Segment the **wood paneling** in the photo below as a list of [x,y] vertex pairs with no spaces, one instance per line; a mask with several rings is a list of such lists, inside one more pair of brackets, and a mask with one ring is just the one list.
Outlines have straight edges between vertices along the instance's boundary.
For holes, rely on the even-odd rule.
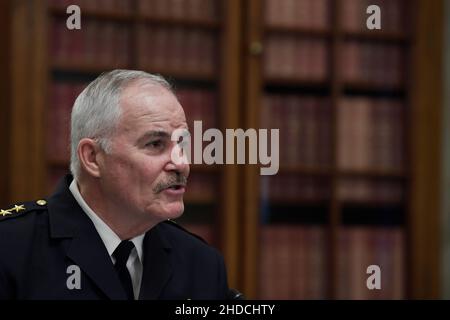
[[410,203],[409,258],[408,265],[411,271],[408,277],[408,281],[410,297],[422,299],[439,298],[440,282],[439,236],[440,222],[441,137],[442,95],[443,67],[442,63],[443,19],[443,1],[439,0],[433,1],[420,0],[416,9],[416,25],[415,32],[416,36],[413,48],[413,64],[415,72],[412,78],[412,111],[411,119],[413,127],[411,141],[412,182],[411,186]]

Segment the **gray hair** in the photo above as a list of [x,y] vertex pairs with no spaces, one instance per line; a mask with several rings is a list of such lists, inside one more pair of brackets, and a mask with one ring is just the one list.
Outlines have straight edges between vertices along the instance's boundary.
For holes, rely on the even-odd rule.
[[71,115],[71,153],[70,170],[75,178],[79,178],[80,170],[80,163],[77,152],[78,145],[81,139],[86,138],[90,138],[95,139],[102,149],[106,152],[110,152],[111,145],[110,138],[116,127],[121,116],[120,99],[120,95],[123,89],[131,82],[137,80],[142,80],[151,84],[164,87],[173,93],[172,86],[162,76],[141,71],[129,70],[114,70],[109,72],[103,73],[88,85],[79,95],[74,103]]

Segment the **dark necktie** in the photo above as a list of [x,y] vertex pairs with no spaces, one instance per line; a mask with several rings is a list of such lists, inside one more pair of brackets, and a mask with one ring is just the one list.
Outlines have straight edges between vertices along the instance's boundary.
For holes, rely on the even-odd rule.
[[124,289],[126,293],[128,300],[134,300],[133,287],[131,277],[128,270],[126,266],[129,256],[134,246],[133,242],[127,240],[123,240],[115,250],[113,254],[114,258],[116,259],[115,268]]

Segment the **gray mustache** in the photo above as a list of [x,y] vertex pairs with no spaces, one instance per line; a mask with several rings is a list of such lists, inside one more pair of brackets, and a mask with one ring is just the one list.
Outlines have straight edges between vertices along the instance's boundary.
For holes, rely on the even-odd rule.
[[171,175],[166,181],[159,182],[154,189],[154,193],[158,193],[165,189],[174,185],[179,185],[186,186],[187,182],[187,177],[181,174]]

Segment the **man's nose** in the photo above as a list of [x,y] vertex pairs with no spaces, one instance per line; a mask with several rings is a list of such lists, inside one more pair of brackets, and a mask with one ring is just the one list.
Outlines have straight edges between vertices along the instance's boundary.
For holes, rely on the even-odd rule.
[[169,158],[166,165],[165,169],[169,171],[176,171],[182,173],[186,176],[189,172],[189,164],[187,156],[183,151],[183,150],[176,145],[175,144],[169,155],[168,154]]
[[172,161],[168,161],[165,167],[165,169],[168,171],[175,171],[183,174],[186,175],[189,173],[189,164],[185,163],[175,163]]

